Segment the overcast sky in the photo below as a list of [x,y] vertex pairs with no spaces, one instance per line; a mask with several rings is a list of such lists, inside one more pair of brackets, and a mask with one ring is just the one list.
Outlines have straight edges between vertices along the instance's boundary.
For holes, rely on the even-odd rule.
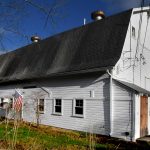
[[[95,10],[104,10],[106,17],[126,10],[131,8],[140,6],[142,0],[64,0],[61,4],[57,6],[56,14],[53,18],[53,23],[52,25],[50,17],[47,22],[47,15],[43,11],[38,9],[34,6],[29,3],[25,2],[26,0],[18,0],[20,1],[14,0],[0,0],[0,14],[8,14],[0,18],[0,51],[10,51],[31,43],[29,38],[33,35],[39,35],[42,39],[67,30],[83,25],[84,18],[86,18],[87,23],[92,22],[90,14]],[[51,6],[56,0],[28,0],[36,4],[42,8],[49,10]],[[5,1],[5,5],[9,2],[15,2],[15,1],[19,2],[21,7],[15,12],[9,7],[3,7]],[[148,5],[150,2],[150,0],[145,0],[145,5]],[[8,19],[7,18],[9,13],[13,15]],[[6,31],[7,28],[12,30],[14,32]],[[58,2],[62,0],[57,0]],[[16,29],[18,31],[15,33]]]

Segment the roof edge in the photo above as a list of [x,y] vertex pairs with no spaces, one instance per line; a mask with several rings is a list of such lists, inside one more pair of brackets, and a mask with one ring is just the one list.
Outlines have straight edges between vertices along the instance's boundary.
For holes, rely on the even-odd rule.
[[147,89],[142,88],[139,86],[129,82],[124,81],[117,79],[114,78],[112,79],[122,84],[135,91],[139,93],[145,94],[149,96],[150,96],[150,91],[146,90]]

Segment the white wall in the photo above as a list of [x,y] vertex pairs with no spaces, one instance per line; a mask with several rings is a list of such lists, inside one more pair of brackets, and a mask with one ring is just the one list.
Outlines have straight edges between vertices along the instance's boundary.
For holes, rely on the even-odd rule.
[[[131,140],[133,135],[134,135],[133,130],[133,124],[134,126],[133,117],[133,104],[134,98],[133,96],[134,94],[130,89],[114,80],[113,81],[113,85],[112,83],[113,89],[112,87],[113,92],[112,107],[112,114],[113,112],[112,119],[112,136],[117,137],[123,138],[123,139],[127,140]],[[127,136],[126,137],[125,132],[129,132],[129,136]]]
[[[121,57],[118,62],[114,68],[113,73],[114,77],[122,80],[130,82],[142,87],[143,88],[145,88],[150,91],[150,45],[150,40],[149,42],[150,37],[150,18],[149,20],[146,12],[142,13],[136,14],[132,14],[125,41],[122,54]],[[132,27],[136,28],[135,29],[135,37],[132,36]],[[139,26],[140,22],[140,17],[142,17],[141,26],[141,31]],[[140,8],[136,8],[135,10],[134,8],[132,13],[135,11],[140,10]],[[148,21],[147,34],[146,31],[147,21]],[[149,9],[149,7],[146,7],[142,9],[144,10],[145,9]],[[146,34],[146,39],[145,36],[145,32]],[[145,37],[145,41],[144,43],[144,39]]]
[[[36,116],[35,112],[36,106],[35,97],[45,98],[45,109],[44,114],[40,114],[40,123],[42,124],[54,126],[64,128],[82,131],[92,132],[96,133],[109,135],[110,119],[109,115],[110,115],[109,89],[109,80],[108,76],[103,76],[99,77],[99,75],[85,76],[86,75],[78,77],[69,77],[60,79],[56,79],[46,80],[35,82],[30,84],[44,87],[50,93],[49,95],[40,88],[32,89],[21,89],[24,85],[23,84],[17,86],[21,88],[20,90],[24,98],[23,119],[30,122],[36,122]],[[85,103],[85,108],[84,112],[85,112],[84,118],[78,118],[72,116],[73,112],[73,98],[83,98]],[[63,115],[61,116],[53,115],[53,98],[62,98],[63,102]],[[18,88],[14,86],[10,86],[4,87],[0,87],[0,93],[5,96],[13,94],[11,87]],[[94,91],[94,97],[90,97],[90,91]],[[26,82],[25,86],[28,85]]]

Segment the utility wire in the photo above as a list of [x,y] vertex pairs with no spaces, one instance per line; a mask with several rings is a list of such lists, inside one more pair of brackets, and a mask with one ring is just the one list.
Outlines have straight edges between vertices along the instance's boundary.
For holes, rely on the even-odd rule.
[[143,53],[144,47],[146,38],[148,26],[149,24],[149,17],[148,15],[146,28],[145,32],[144,39],[142,47],[142,55]]
[[[135,60],[136,60],[139,48],[139,44],[141,32],[142,19],[143,13],[141,13],[140,16],[139,24],[138,35],[137,41],[136,50],[135,56],[134,59],[135,57],[134,64],[135,66]],[[141,10],[143,9],[142,7]]]
[[[135,68],[135,63],[136,61],[139,48],[140,37],[141,31],[142,20],[143,12],[142,12],[144,4],[145,1],[143,0],[141,2],[141,10],[139,23],[138,34],[137,42],[135,56],[134,57],[133,70],[133,84],[134,82]],[[140,61],[141,61],[141,60],[140,59]],[[140,74],[141,74],[141,73],[140,72]],[[141,81],[140,80],[140,82],[141,82]]]

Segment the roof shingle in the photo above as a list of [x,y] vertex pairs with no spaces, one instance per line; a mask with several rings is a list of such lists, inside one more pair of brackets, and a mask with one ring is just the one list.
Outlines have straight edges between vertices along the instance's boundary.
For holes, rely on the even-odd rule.
[[98,69],[102,69],[112,67],[116,64],[120,57],[122,50],[127,31],[130,18],[132,10],[131,10],[112,16],[111,16],[99,21],[93,22],[84,26],[79,27],[48,38],[40,41],[40,42],[29,45],[8,53],[4,54],[0,56],[0,82],[20,80],[38,78],[42,78],[50,76],[55,76],[60,74],[75,73],[79,73],[85,70],[87,72],[91,70]]

